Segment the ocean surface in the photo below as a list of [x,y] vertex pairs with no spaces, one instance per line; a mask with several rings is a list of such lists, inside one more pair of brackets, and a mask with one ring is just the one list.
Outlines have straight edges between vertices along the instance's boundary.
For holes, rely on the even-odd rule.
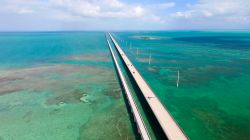
[[32,33],[0,33],[0,140],[98,140],[136,139],[137,135],[134,132],[132,124],[122,95],[121,90],[115,71],[111,56],[107,47],[106,40],[103,32],[34,32]]
[[[141,73],[162,102],[184,131],[191,140],[246,140],[250,138],[250,31],[167,31],[165,32],[119,32],[115,33],[116,38],[123,47],[123,49]],[[179,85],[177,88],[178,70],[179,72]]]
[[[134,129],[134,124],[130,117],[130,113],[126,106],[112,60],[106,43],[105,34],[101,32],[15,32],[8,33],[3,32],[0,35],[0,140],[60,140],[94,140],[98,139],[105,140],[129,139],[133,140],[139,138]],[[156,94],[191,140],[248,140],[250,135],[250,31],[177,31],[141,32],[114,32],[113,35]],[[178,70],[179,72],[179,84],[177,88]]]

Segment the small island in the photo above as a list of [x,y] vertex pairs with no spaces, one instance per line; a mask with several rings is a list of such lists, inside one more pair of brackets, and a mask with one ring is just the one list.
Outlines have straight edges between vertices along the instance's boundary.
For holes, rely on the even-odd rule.
[[147,36],[141,35],[143,36],[138,35],[140,36],[131,36],[131,38],[145,40],[158,40],[167,39],[167,37],[153,36]]

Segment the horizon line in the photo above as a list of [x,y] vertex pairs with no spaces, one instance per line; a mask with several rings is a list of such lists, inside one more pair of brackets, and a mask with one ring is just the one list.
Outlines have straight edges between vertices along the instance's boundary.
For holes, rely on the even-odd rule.
[[158,32],[162,31],[164,32],[165,31],[250,31],[250,29],[153,29],[155,30],[151,29],[144,29],[132,30],[134,29],[126,30],[122,30],[118,29],[120,30],[3,30],[1,31],[0,29],[0,33],[4,33],[9,32],[9,33],[14,32],[12,33],[17,32],[133,32],[150,31],[160,31]]

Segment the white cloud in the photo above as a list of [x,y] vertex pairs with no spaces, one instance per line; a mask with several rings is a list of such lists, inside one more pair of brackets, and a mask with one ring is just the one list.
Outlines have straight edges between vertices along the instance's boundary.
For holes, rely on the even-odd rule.
[[134,18],[143,17],[145,13],[146,9],[140,5],[130,5],[117,0],[73,0],[75,1],[69,0],[50,0],[49,2],[51,6],[55,9],[65,13],[66,14],[70,14],[73,16],[89,17],[96,18]]
[[118,0],[45,0],[47,1],[41,0],[2,0],[1,3],[0,8],[0,12],[23,14],[34,13],[51,13],[47,16],[50,16],[57,13],[64,14],[67,16],[71,15],[73,17],[77,16],[81,17],[104,18],[136,18],[144,16],[146,9],[140,5],[138,3],[137,5],[129,4],[124,3]]
[[42,9],[45,5],[43,1],[24,0],[2,0],[1,3],[0,8],[0,12],[10,13],[23,14],[30,14],[34,13],[33,14]]
[[[250,0],[201,0],[196,4],[192,4],[194,5],[188,4],[187,6],[188,10],[184,11],[179,11],[172,14],[171,15],[172,17],[177,18],[182,18],[198,20],[202,19],[211,18],[218,19],[226,21],[238,22],[245,21],[243,22],[248,21],[250,20]],[[239,21],[234,21],[237,19]],[[240,17],[242,18],[237,18]]]
[[[41,22],[48,26],[52,23],[60,24],[63,26],[67,24],[80,24],[88,26],[92,24],[98,24],[97,26],[103,26],[108,23],[111,24],[118,24],[129,27],[129,28],[133,26],[138,27],[157,26],[161,26],[166,23],[164,19],[161,15],[163,10],[176,6],[174,2],[151,4],[140,3],[136,3],[130,2],[128,3],[121,0],[1,0],[0,10],[0,14],[4,15],[4,17],[8,17],[9,20],[16,20],[11,17],[16,16],[20,18],[25,18],[27,23],[28,22],[33,25],[38,25],[30,22]],[[0,21],[8,22],[4,18],[0,17]],[[42,21],[35,21],[34,18]],[[17,24],[19,23],[17,20]]]
[[187,29],[243,29],[250,28],[250,0],[198,0],[198,2],[193,4],[186,4],[186,9],[177,11],[172,13],[168,13],[168,17],[164,17],[169,20],[171,27],[169,28]]
[[175,3],[173,2],[164,2],[166,3],[155,4],[151,5],[151,7],[159,9],[166,9],[171,8],[175,6]]
[[20,14],[28,14],[35,13],[35,11],[31,9],[27,8],[21,8],[23,9],[18,9],[17,13],[18,12]]
[[21,14],[28,14],[32,13],[41,14],[47,15],[49,17],[63,19],[63,18],[68,19],[73,18],[73,20],[79,19],[90,18],[131,18],[138,19],[138,18],[145,19],[149,19],[149,17],[160,18],[160,16],[157,16],[157,11],[170,8],[175,6],[175,2],[161,3],[151,5],[128,3],[123,2],[120,0],[2,0],[2,4],[0,6],[0,11],[4,11],[16,13]]
[[[14,17],[23,18],[32,25],[37,25],[31,22],[35,22],[34,18],[36,18],[37,22],[46,24],[49,26],[53,23],[57,23],[57,25],[67,25],[72,28],[75,24],[89,26],[93,24],[102,27],[106,25],[114,24],[122,26],[133,27],[147,27],[147,26],[164,29],[175,27],[179,29],[185,28],[208,27],[245,27],[250,28],[250,0],[199,0],[195,3],[190,4],[188,3],[183,7],[179,7],[181,2],[167,2],[151,4],[146,4],[141,1],[141,3],[135,3],[131,1],[129,3],[121,0],[1,0],[0,11],[0,21],[5,22],[4,24],[8,26],[7,19],[10,21],[15,21]],[[17,25],[20,21],[16,21]],[[177,10],[178,9],[185,9],[183,10]]]
[[10,13],[23,14],[31,14],[36,12],[33,10],[33,9],[25,7],[15,6],[8,6],[4,8],[4,10],[10,12]]

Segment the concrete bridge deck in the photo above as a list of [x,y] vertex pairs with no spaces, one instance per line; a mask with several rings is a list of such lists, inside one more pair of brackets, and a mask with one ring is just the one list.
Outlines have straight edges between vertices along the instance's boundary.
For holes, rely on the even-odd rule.
[[119,77],[122,83],[123,87],[125,91],[126,96],[134,117],[134,119],[137,125],[137,127],[142,139],[145,140],[150,140],[150,137],[146,127],[141,116],[139,112],[136,104],[131,93],[124,77],[121,70],[116,58],[113,51],[109,41],[108,42],[108,38],[107,40],[111,54],[115,64],[117,70],[119,75]]
[[156,118],[160,125],[163,131],[169,140],[188,140],[188,139],[179,126],[167,110],[162,104],[158,98],[154,93],[149,86],[135,67],[123,51],[111,34],[109,32],[109,35],[119,53],[130,72],[136,82],[142,93],[147,102]]

